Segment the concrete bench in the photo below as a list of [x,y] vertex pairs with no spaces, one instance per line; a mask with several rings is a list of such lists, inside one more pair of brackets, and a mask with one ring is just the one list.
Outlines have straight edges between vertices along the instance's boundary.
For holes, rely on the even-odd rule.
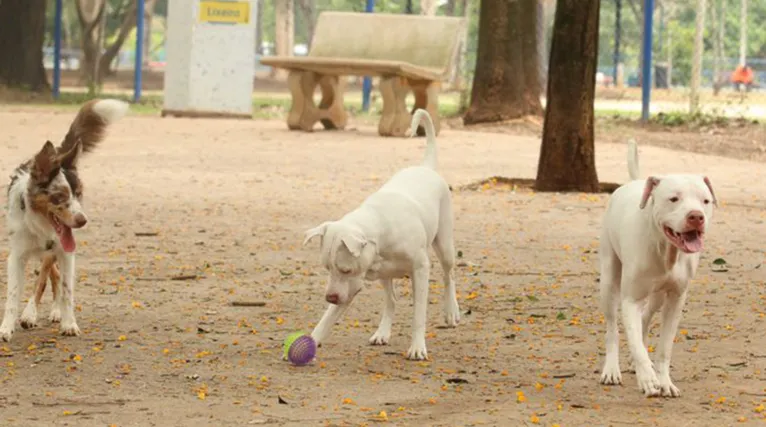
[[[385,136],[404,136],[411,120],[411,114],[406,107],[406,97],[411,89],[415,99],[414,109],[425,108],[433,119],[436,132],[439,132],[438,95],[440,82],[448,77],[465,23],[463,18],[374,13],[324,12],[319,15],[310,52],[306,57],[263,57],[261,64],[289,70],[288,84],[292,97],[292,105],[287,118],[288,127],[292,130],[311,131],[318,120],[327,129],[344,129],[348,120],[343,101],[343,75],[379,76],[383,108],[378,128],[379,134]],[[315,106],[313,95],[317,85],[321,91],[321,102]]]

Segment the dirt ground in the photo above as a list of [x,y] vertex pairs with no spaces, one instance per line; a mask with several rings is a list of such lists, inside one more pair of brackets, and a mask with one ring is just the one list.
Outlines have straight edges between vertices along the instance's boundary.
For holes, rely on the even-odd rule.
[[[77,316],[83,336],[63,338],[45,318],[35,330],[18,330],[11,343],[0,344],[0,426],[163,426],[324,425],[543,426],[721,426],[766,424],[766,303],[764,233],[766,173],[763,163],[641,146],[642,173],[704,171],[712,180],[720,199],[697,279],[693,283],[674,351],[672,374],[683,395],[676,399],[646,399],[638,392],[634,374],[624,373],[624,386],[604,387],[597,382],[603,358],[603,321],[597,307],[597,235],[607,195],[541,194],[489,184],[474,192],[459,187],[492,175],[534,178],[539,147],[535,137],[445,129],[438,141],[442,175],[455,187],[456,245],[462,256],[456,275],[463,322],[457,329],[442,329],[440,270],[435,256],[428,318],[428,362],[406,361],[412,312],[409,283],[398,283],[399,303],[390,346],[373,348],[366,343],[379,321],[383,290],[374,282],[357,299],[311,366],[298,368],[280,360],[281,342],[290,331],[311,329],[324,310],[324,277],[315,243],[301,246],[304,230],[352,209],[397,169],[422,159],[423,139],[383,139],[367,124],[343,132],[289,133],[282,121],[199,120],[130,116],[115,125],[103,147],[82,162],[90,224],[78,234]],[[16,111],[0,106],[0,166],[8,173],[49,139],[59,140],[70,123],[72,112]],[[608,135],[600,135],[596,153],[601,181],[625,182],[625,145],[609,143]],[[728,271],[714,273],[711,261],[725,258]],[[233,301],[263,301],[263,307],[234,307]],[[624,337],[621,344],[623,370],[627,369]],[[7,238],[3,231],[0,250],[7,254]],[[51,295],[45,294],[43,315],[47,313]],[[651,340],[656,345],[656,320]]]

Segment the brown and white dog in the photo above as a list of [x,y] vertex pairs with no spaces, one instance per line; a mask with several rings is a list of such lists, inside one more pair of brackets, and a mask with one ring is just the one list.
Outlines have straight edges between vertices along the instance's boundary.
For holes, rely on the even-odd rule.
[[[53,322],[61,321],[60,330],[62,335],[75,336],[81,334],[74,315],[75,252],[76,246],[73,230],[82,228],[88,221],[82,207],[83,185],[79,178],[77,166],[82,154],[92,151],[104,139],[106,127],[126,114],[129,105],[121,101],[107,99],[89,101],[80,109],[62,143],[57,147],[48,140],[34,157],[16,168],[12,175],[8,191],[7,219],[10,248],[7,264],[8,278],[5,312],[0,329],[0,340],[10,341],[15,329],[24,284],[26,263],[31,258],[41,258],[42,266],[36,285],[35,297],[30,299],[21,317],[22,328],[31,328],[37,325],[37,309],[49,277],[55,301],[49,318]],[[59,278],[63,279],[59,289]]]

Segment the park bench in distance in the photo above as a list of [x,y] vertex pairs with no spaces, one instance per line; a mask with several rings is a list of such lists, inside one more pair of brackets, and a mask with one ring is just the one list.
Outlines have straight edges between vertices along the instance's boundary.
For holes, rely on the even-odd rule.
[[[341,75],[380,76],[379,88],[382,96],[383,106],[378,127],[379,134],[385,136],[404,136],[412,117],[406,106],[406,97],[411,89],[415,99],[415,108],[425,108],[433,119],[436,132],[439,133],[438,95],[440,82],[449,76],[465,23],[463,18],[375,13],[322,12],[318,18],[312,45],[307,57],[262,57],[261,64],[289,70],[288,84],[292,98],[292,105],[287,117],[288,129],[310,131],[318,120],[327,129],[344,129],[348,120],[343,101],[344,84]],[[321,90],[321,101],[317,107],[312,97],[317,84]]]

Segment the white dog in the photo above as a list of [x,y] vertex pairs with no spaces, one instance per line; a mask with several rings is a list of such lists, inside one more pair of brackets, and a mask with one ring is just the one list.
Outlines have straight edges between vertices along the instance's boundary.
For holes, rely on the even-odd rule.
[[452,273],[455,256],[453,237],[453,212],[449,186],[437,172],[437,151],[432,120],[426,110],[418,109],[413,116],[410,132],[414,136],[421,119],[425,119],[427,146],[423,165],[405,168],[397,173],[376,192],[371,195],[355,210],[336,221],[328,221],[306,232],[304,245],[316,236],[321,238],[321,262],[329,272],[325,298],[330,305],[311,335],[318,344],[328,337],[333,326],[341,317],[363,285],[363,280],[381,280],[386,293],[381,323],[369,342],[374,345],[386,345],[390,339],[396,299],[392,280],[408,275],[412,278],[414,302],[411,345],[408,351],[407,359],[427,360],[425,336],[429,286],[430,265],[428,249],[432,245],[444,271],[445,292],[443,298],[443,306],[447,325],[456,326],[460,318],[455,286]]
[[[622,383],[618,354],[619,342],[617,319],[618,307],[621,303],[623,322],[639,388],[647,396],[679,397],[681,393],[671,380],[669,371],[673,343],[686,297],[688,284],[696,272],[705,234],[708,229],[716,199],[710,180],[705,176],[676,174],[638,179],[638,157],[635,141],[629,141],[628,168],[632,181],[618,188],[610,198],[605,216],[600,240],[601,292],[601,305],[606,321],[606,357],[600,382],[611,385]],[[662,321],[656,373],[646,347],[648,332],[652,315],[661,308]]]

